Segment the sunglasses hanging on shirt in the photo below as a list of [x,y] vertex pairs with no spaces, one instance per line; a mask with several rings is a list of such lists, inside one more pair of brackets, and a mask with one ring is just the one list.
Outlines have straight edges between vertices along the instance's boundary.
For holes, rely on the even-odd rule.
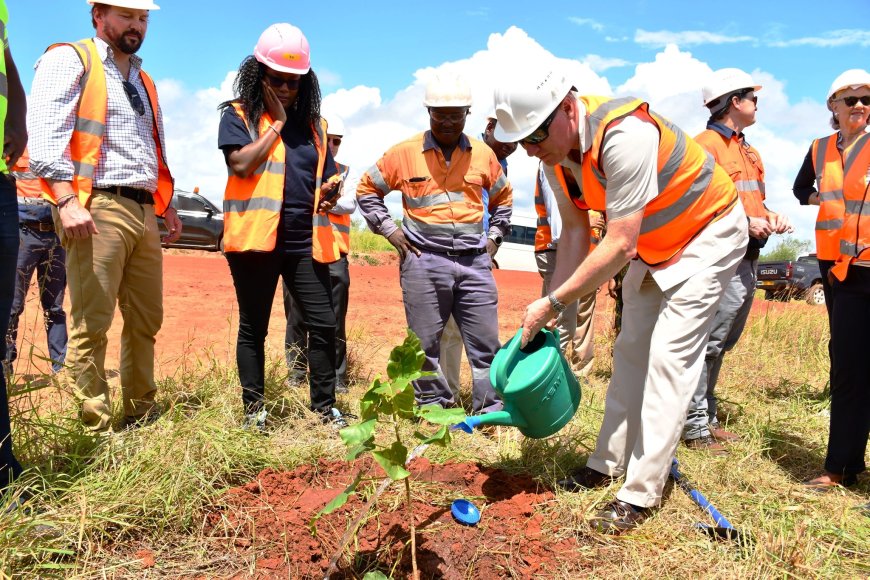
[[125,80],[123,83],[123,87],[129,102],[134,111],[140,116],[145,115],[145,105],[136,87],[130,82]]

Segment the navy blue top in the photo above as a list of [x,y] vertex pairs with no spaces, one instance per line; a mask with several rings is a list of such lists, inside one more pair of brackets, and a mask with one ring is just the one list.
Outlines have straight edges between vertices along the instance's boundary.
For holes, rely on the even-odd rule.
[[[280,132],[285,149],[285,172],[282,210],[277,233],[276,250],[287,253],[310,255],[312,250],[312,223],[318,154],[312,139],[305,138],[291,123],[286,123]],[[248,145],[253,142],[245,123],[232,107],[227,107],[223,113],[219,128],[218,145],[227,157],[232,150]],[[323,182],[336,173],[335,163],[327,147],[327,155],[323,172]]]

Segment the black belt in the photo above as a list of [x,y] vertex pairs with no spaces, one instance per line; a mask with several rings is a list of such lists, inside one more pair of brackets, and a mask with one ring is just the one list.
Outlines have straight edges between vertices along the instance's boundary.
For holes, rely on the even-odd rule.
[[451,257],[462,257],[467,256],[480,255],[487,252],[486,248],[469,248],[471,249],[457,250],[452,250],[444,252],[443,253]]
[[120,196],[131,200],[143,205],[153,205],[154,201],[153,194],[145,190],[126,186],[112,186],[110,187],[96,187],[95,190]]
[[32,220],[29,220],[20,222],[20,225],[24,226],[32,230],[42,232],[54,232],[55,230],[53,222],[44,222]]

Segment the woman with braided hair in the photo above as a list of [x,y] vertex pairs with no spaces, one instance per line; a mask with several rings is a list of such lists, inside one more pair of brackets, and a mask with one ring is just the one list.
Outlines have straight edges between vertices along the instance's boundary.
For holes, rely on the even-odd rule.
[[270,312],[279,278],[283,278],[302,311],[309,334],[308,351],[311,409],[325,421],[340,427],[347,426],[344,418],[335,407],[335,317],[332,305],[328,264],[339,259],[339,250],[326,213],[334,204],[340,183],[326,140],[326,125],[320,116],[321,95],[316,75],[310,67],[309,42],[298,28],[284,22],[267,27],[258,41],[254,54],[243,59],[233,87],[238,98],[222,103],[218,147],[223,151],[229,174],[224,199],[224,248],[237,294],[240,319],[237,346],[237,360],[247,427],[265,432],[267,412],[264,405],[264,347]]

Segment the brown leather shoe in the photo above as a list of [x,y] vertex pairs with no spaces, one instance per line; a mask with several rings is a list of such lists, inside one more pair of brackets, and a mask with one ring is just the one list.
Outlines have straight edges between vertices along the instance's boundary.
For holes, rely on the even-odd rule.
[[609,475],[597,471],[588,467],[576,470],[563,479],[557,480],[556,485],[568,491],[576,492],[589,489],[606,487],[612,484],[615,479]]
[[740,436],[734,433],[727,431],[722,428],[717,426],[715,427],[711,425],[709,429],[711,435],[715,440],[723,442],[728,443],[740,440],[741,438]]
[[641,508],[614,498],[614,500],[609,503],[591,519],[591,523],[595,529],[601,533],[608,534],[619,534],[634,529],[646,519],[651,511],[650,508]]
[[687,448],[697,450],[705,451],[716,456],[723,456],[728,454],[728,450],[709,435],[705,435],[698,438],[683,441]]

